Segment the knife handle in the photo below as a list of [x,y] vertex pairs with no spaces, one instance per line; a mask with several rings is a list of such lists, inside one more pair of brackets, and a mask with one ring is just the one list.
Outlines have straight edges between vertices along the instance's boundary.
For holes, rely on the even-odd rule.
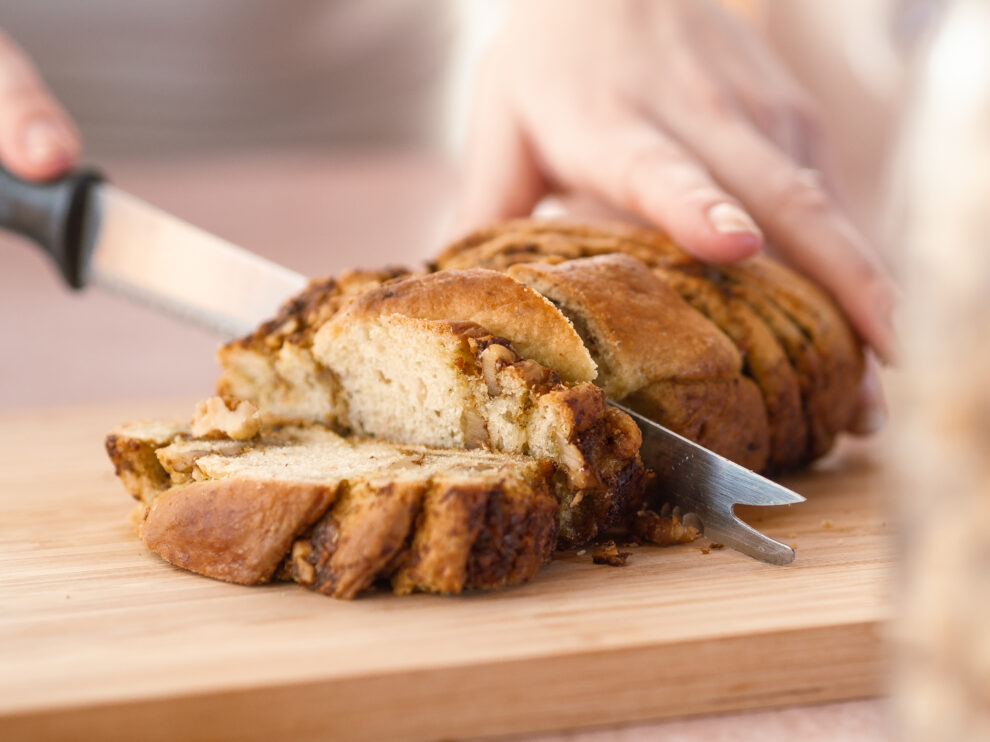
[[85,270],[88,257],[86,233],[91,210],[87,208],[91,189],[104,178],[98,171],[91,169],[78,169],[61,178],[44,182],[26,182],[0,167],[0,226],[29,238],[40,246],[55,263],[67,284],[74,289],[80,289],[85,281]]

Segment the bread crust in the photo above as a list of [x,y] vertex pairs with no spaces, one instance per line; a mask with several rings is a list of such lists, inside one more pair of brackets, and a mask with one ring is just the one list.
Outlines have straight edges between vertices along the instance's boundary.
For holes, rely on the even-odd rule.
[[323,515],[336,497],[336,487],[312,483],[297,483],[243,479],[229,479],[198,482],[174,488],[158,496],[151,505],[140,528],[140,536],[146,545],[168,562],[188,570],[217,579],[246,585],[268,582],[281,562],[295,537]]
[[628,401],[639,412],[750,468],[763,469],[770,451],[766,414],[762,400],[751,381],[741,376],[742,360],[738,349],[724,332],[680,297],[679,292],[659,279],[645,263],[627,255],[615,253],[550,265],[531,263],[509,267],[509,273],[555,301],[580,329],[600,368],[602,385],[611,398]]
[[404,547],[411,532],[427,482],[421,481],[361,481],[343,484],[338,502],[314,528],[311,533],[293,543],[290,557],[291,573],[294,580],[315,591],[338,598],[350,599],[371,586],[377,576]]
[[[768,452],[763,467],[765,471],[778,471],[799,465],[826,452],[854,414],[863,365],[862,346],[828,294],[783,266],[763,257],[728,266],[707,265],[691,256],[660,232],[622,223],[581,224],[523,219],[495,225],[472,234],[448,247],[437,259],[438,268],[464,268],[474,265],[522,275],[524,270],[539,271],[532,264],[562,265],[566,262],[609,253],[622,253],[646,263],[696,309],[709,315],[734,342],[747,361],[742,371],[759,385],[768,422]],[[636,393],[656,409],[677,409],[670,399],[673,389],[659,391],[645,387]],[[739,414],[751,420],[754,413],[749,406]],[[751,464],[760,458],[750,452],[745,457]],[[795,384],[798,388],[800,413],[795,398]],[[743,398],[749,400],[753,394],[743,391]],[[768,340],[768,332],[776,338],[776,344]],[[678,430],[691,438],[690,430]]]
[[820,389],[821,401],[813,413],[826,433],[811,452],[812,456],[819,456],[830,448],[836,434],[846,429],[855,415],[858,401],[858,389],[864,372],[865,364],[862,346],[845,317],[822,289],[790,269],[761,255],[736,266],[726,266],[725,273],[729,279],[754,286],[761,291],[787,315],[814,346],[820,363],[821,381]]
[[441,272],[402,279],[369,290],[357,296],[335,319],[338,324],[362,317],[396,314],[423,319],[473,322],[484,327],[492,334],[510,338],[518,353],[557,371],[564,380],[571,382],[592,381],[597,373],[595,364],[571,323],[546,299],[517,281],[503,274],[486,270],[469,270],[454,272]]
[[620,400],[651,382],[663,379],[696,381],[732,377],[741,369],[741,358],[733,343],[706,318],[681,299],[678,293],[655,277],[645,264],[627,255],[609,254],[552,265],[531,263],[513,266],[508,273],[555,302],[565,314],[585,330],[585,343],[592,348],[600,369],[599,383],[610,397]]
[[739,350],[745,363],[745,370],[759,388],[765,405],[769,432],[769,451],[765,469],[775,472],[791,469],[805,462],[808,454],[808,435],[799,377],[775,334],[747,302],[737,294],[738,287],[721,285],[683,271],[655,268],[653,274],[676,289],[694,308],[703,313],[731,339]]

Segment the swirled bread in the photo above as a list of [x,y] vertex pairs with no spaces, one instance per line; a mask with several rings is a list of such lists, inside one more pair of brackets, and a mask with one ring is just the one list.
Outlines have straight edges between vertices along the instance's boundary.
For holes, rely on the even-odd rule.
[[[285,398],[302,400],[313,394],[322,396],[321,402],[300,411],[297,421],[319,421],[339,431],[401,442],[507,451],[548,459],[555,463],[554,489],[560,504],[560,545],[584,544],[604,530],[625,522],[640,507],[646,474],[638,455],[641,434],[627,415],[607,407],[604,392],[587,380],[597,374],[595,363],[570,321],[546,298],[507,275],[487,270],[407,277],[368,287],[342,305],[331,306],[319,328],[306,334],[305,358],[282,368],[286,355],[303,344],[255,337],[229,345],[220,355],[224,370],[218,390],[228,397],[233,392],[257,405],[265,422],[285,422]],[[275,369],[282,382],[271,384],[272,374],[249,377],[242,373],[249,359],[258,368]],[[513,331],[511,341],[494,333],[492,328]],[[321,379],[319,387],[292,378]]]
[[380,582],[389,583],[398,594],[418,591],[457,593],[467,589],[493,589],[530,580],[551,557],[557,528],[557,502],[551,493],[553,468],[547,461],[514,454],[431,448],[340,436],[322,426],[289,426],[265,430],[253,439],[195,438],[186,424],[153,422],[124,425],[107,437],[107,450],[130,491],[145,505],[138,530],[146,545],[170,563],[215,578],[247,585],[288,578],[311,589],[340,598],[350,598]]
[[685,302],[677,292],[653,275],[643,263],[629,256],[615,253],[549,265],[530,262],[509,267],[509,273],[549,298],[575,323],[601,370],[598,381],[610,397],[627,402],[643,414],[690,437],[709,448],[754,469],[762,469],[767,461],[769,442],[765,407],[756,384],[741,373],[742,361],[736,346],[715,325]]
[[[742,363],[742,373],[758,386],[766,411],[769,448],[763,470],[774,472],[799,466],[828,451],[838,433],[849,425],[855,410],[858,384],[863,372],[862,346],[839,310],[824,291],[782,265],[762,256],[729,266],[703,264],[656,231],[625,224],[586,225],[552,221],[516,220],[482,229],[451,245],[437,257],[435,264],[441,270],[460,270],[478,267],[519,273],[521,264],[563,265],[584,258],[620,253],[638,260],[736,343]],[[664,400],[653,399],[662,421],[696,441],[704,431],[690,410],[679,406],[667,389]],[[754,457],[739,452],[731,457],[752,466]],[[658,390],[645,388],[633,395],[658,397]]]

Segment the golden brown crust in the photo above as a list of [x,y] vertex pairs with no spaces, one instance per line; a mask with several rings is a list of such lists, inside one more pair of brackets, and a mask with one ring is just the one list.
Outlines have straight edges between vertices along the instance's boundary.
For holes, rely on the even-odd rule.
[[346,322],[353,318],[397,314],[423,319],[475,322],[495,335],[509,337],[519,353],[557,371],[564,379],[572,382],[589,381],[596,377],[595,365],[570,322],[546,299],[504,274],[485,270],[471,270],[456,272],[442,272],[402,279],[369,290],[360,295],[335,318],[335,323]]
[[464,589],[493,589],[527,581],[535,576],[541,566],[550,561],[554,547],[556,530],[556,505],[546,485],[553,468],[546,464],[542,470],[542,476],[531,484],[514,477],[507,477],[487,487],[464,481],[437,480],[424,498],[423,507],[410,548],[392,579],[393,590],[401,594],[416,590],[456,595]]
[[803,408],[800,381],[777,337],[748,304],[736,295],[732,286],[727,287],[685,272],[658,268],[654,275],[670,285],[694,307],[705,315],[732,339],[742,356],[745,371],[760,388],[766,408],[770,439],[768,470],[780,471],[792,468],[805,462],[807,457],[807,425]]
[[152,504],[139,531],[146,545],[170,563],[209,577],[240,584],[258,584],[269,580],[288,550],[293,539],[321,516],[335,499],[336,488],[318,484],[229,479],[199,482],[174,488],[160,495]]
[[532,498],[519,488],[504,487],[488,498],[482,526],[470,553],[466,568],[465,589],[491,589],[520,584],[532,578],[542,565],[550,561],[555,543],[557,506],[551,496]]
[[397,278],[410,275],[410,270],[398,267],[389,267],[379,270],[361,270],[349,271],[336,278],[332,277],[312,279],[303,291],[287,300],[273,318],[263,323],[249,335],[233,341],[224,347],[236,347],[273,350],[288,342],[301,347],[308,347],[316,330],[336,313],[350,297],[368,288]]
[[661,257],[672,259],[686,258],[687,254],[661,233],[626,223],[605,221],[594,224],[577,223],[566,220],[544,220],[523,218],[494,224],[471,233],[448,247],[436,259],[436,266],[442,270],[461,270],[473,267],[481,267],[497,270],[505,270],[511,265],[533,262],[557,263],[578,258],[622,252],[652,266]]
[[822,289],[788,268],[759,255],[739,265],[725,267],[725,274],[731,280],[755,286],[770,298],[800,329],[810,340],[820,358],[824,401],[815,412],[827,432],[828,443],[812,453],[818,455],[829,447],[835,435],[848,427],[854,416],[858,397],[857,392],[864,370],[864,358],[861,344],[846,319],[831,299]]
[[371,481],[345,486],[337,503],[309,534],[293,543],[290,558],[292,578],[301,584],[323,594],[349,600],[369,587],[378,575],[403,547],[412,528],[426,484],[422,481],[378,482]]
[[662,379],[693,381],[732,377],[739,372],[741,361],[737,348],[711,322],[681,299],[677,292],[657,279],[645,264],[626,255],[609,254],[592,258],[579,259],[555,265],[521,264],[509,268],[509,274],[555,302],[569,318],[584,330],[584,338],[600,368],[599,383],[610,397],[621,399],[651,382]]
[[461,483],[442,485],[435,484],[423,499],[423,505],[409,550],[392,579],[393,590],[399,594],[407,594],[416,590],[448,594],[461,593],[466,581],[468,558],[481,530],[488,501],[494,495],[491,489]]
[[[747,356],[744,372],[758,382],[769,416],[771,443],[765,467],[774,471],[800,464],[829,450],[836,434],[850,424],[863,367],[861,345],[827,293],[780,265],[762,257],[734,266],[705,265],[685,252],[662,234],[646,228],[616,223],[586,224],[522,219],[495,225],[467,236],[442,253],[436,263],[441,268],[478,266],[510,271],[520,276],[549,270],[532,264],[559,266],[573,260],[611,253],[622,253],[648,264],[698,310],[707,313]],[[662,409],[673,409],[672,388],[664,391]],[[796,414],[795,383],[800,393],[800,415]],[[640,396],[658,396],[657,389],[640,392]],[[768,339],[768,330],[776,337],[776,346]],[[699,290],[700,284],[710,284],[711,290]],[[750,463],[760,457],[749,455]]]
[[836,432],[830,432],[826,425],[824,408],[830,403],[822,359],[817,348],[793,321],[765,294],[757,288],[745,283],[732,285],[732,294],[745,302],[766,324],[777,338],[795,372],[800,387],[803,411],[807,426],[807,449],[801,461],[803,463],[826,452],[832,444]]
[[660,381],[652,383],[622,401],[629,407],[709,449],[746,467],[759,472],[765,467],[769,454],[769,429],[766,417],[766,409],[759,389],[750,378],[738,376],[731,379],[705,382]]
[[627,399],[638,410],[666,426],[750,468],[762,469],[770,449],[761,397],[752,393],[752,382],[741,376],[742,361],[738,349],[718,327],[681,298],[680,294],[656,277],[645,264],[625,254],[610,254],[553,265],[524,264],[511,267],[508,272],[555,301],[580,329],[599,366],[605,391],[616,400]]

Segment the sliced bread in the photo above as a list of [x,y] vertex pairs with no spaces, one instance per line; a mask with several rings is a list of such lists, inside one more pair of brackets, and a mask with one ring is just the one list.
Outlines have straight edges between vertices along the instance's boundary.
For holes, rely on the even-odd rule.
[[350,598],[384,581],[400,594],[415,591],[458,593],[466,589],[491,589],[527,581],[550,559],[555,542],[557,501],[551,493],[552,465],[545,461],[506,453],[441,449],[343,437],[322,426],[289,426],[264,430],[252,439],[196,438],[185,424],[153,422],[123,425],[107,437],[107,449],[128,489],[144,504],[139,530],[145,545],[173,564],[207,576],[241,584],[258,584],[275,578],[291,579],[311,589],[340,598]]

